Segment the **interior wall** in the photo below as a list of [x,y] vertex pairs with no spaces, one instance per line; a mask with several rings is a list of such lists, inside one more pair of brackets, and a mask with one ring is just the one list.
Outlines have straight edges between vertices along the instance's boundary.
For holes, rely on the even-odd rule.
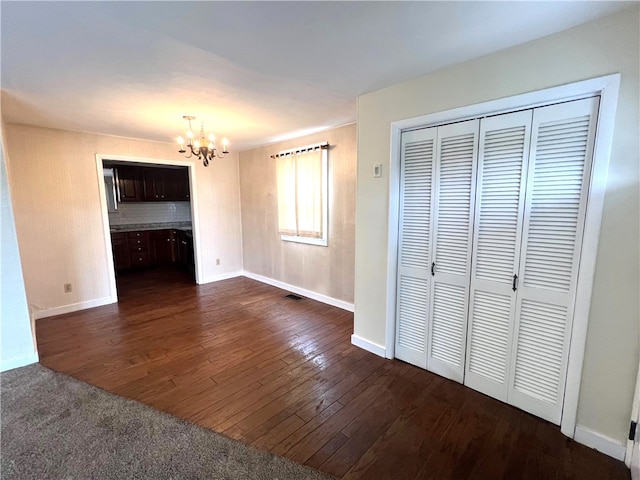
[[[178,164],[186,163],[184,157],[177,153],[177,147],[171,144],[92,134],[7,124],[5,129],[7,162],[17,232],[29,308],[32,315],[69,306],[81,307],[108,299],[110,295],[108,260],[111,255],[110,245],[105,242],[98,182],[103,182],[96,169],[96,154],[115,155],[170,160]],[[195,180],[200,222],[198,226],[201,245],[203,276],[201,283],[228,273],[241,271],[242,267],[237,154],[233,154],[222,160],[216,160],[207,168],[197,162]],[[64,293],[63,283],[72,283],[72,292]],[[216,266],[216,257],[221,259],[220,265]]]
[[[385,345],[386,286],[388,273],[386,264],[389,194],[390,124],[396,121],[497,99],[613,73],[621,72],[620,92],[599,245],[577,419],[578,424],[623,445],[628,430],[635,375],[638,367],[639,343],[639,243],[639,106],[640,10],[637,4],[621,13],[503,51],[432,73],[405,83],[358,97],[358,152],[356,238],[356,273],[354,334],[377,345]],[[383,165],[383,178],[373,178],[371,172],[377,162]]]
[[[242,220],[244,270],[349,303],[353,303],[354,273],[355,182],[356,160],[356,128],[353,124],[312,135],[269,145],[240,153],[239,170]],[[270,156],[280,151],[317,143],[329,141],[329,186],[328,247],[282,241],[278,233],[277,184],[275,162]]]
[[0,152],[0,263],[0,319],[0,372],[39,361],[35,343],[32,337],[32,327],[28,309],[23,276],[21,266],[10,194],[4,155],[4,147]]

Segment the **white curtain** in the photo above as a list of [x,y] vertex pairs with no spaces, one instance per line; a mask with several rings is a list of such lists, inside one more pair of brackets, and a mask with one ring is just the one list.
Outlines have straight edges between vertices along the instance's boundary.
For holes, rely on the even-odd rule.
[[323,152],[321,148],[310,151],[299,152],[277,156],[276,161],[278,192],[278,217],[280,234],[312,238],[322,238],[323,202],[322,193],[322,164]]

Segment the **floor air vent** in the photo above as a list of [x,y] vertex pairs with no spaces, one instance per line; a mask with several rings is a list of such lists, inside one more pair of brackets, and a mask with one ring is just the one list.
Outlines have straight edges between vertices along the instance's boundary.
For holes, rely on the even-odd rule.
[[295,301],[299,301],[303,299],[303,297],[293,294],[289,294],[284,297]]

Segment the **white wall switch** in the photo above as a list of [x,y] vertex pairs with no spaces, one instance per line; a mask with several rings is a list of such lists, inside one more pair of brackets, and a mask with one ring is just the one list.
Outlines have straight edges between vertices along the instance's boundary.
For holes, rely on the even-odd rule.
[[373,167],[373,176],[374,178],[378,178],[382,176],[382,164],[375,164]]

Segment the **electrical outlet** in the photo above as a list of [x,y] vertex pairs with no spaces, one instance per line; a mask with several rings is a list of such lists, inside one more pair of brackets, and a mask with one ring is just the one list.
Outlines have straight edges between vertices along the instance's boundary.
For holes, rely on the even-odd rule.
[[65,283],[64,286],[64,291],[65,293],[69,293],[72,292],[72,284],[70,283]]
[[220,260],[218,257],[216,260],[216,265],[220,265]]

